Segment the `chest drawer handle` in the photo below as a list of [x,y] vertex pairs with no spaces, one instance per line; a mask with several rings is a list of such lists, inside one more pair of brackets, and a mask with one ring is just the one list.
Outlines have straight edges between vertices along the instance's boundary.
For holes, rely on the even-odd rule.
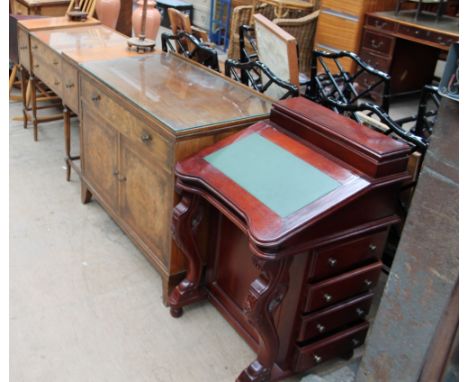
[[53,65],[57,65],[60,63],[56,60],[54,60],[53,63]]
[[98,94],[94,94],[93,96],[92,94],[91,100],[94,102],[98,102],[101,98],[102,97]]
[[332,301],[332,296],[330,294],[326,293],[322,295],[324,296],[323,297],[325,301],[326,303],[327,301],[327,303]]
[[314,358],[313,356],[315,363],[320,363],[322,361],[322,357],[321,357],[318,355],[314,355]]
[[364,282],[365,286],[369,288],[373,285],[372,281],[367,279],[365,279]]
[[33,44],[32,49],[37,50],[38,49],[38,45],[34,45]]
[[33,67],[35,68],[39,68],[39,64],[34,64]]
[[357,313],[358,317],[364,317],[365,313],[365,311],[363,309],[359,308],[356,309],[356,315]]
[[376,20],[378,21],[375,22],[375,26],[378,28],[383,28],[388,24],[385,22]]
[[22,46],[21,45],[20,50],[26,50],[27,48],[27,46]]
[[352,346],[355,347],[359,346],[360,342],[358,339],[354,338],[353,340],[352,338]]
[[325,331],[325,327],[323,325],[319,324],[317,324],[316,327],[319,333],[323,333]]
[[60,83],[60,81],[56,80],[54,83],[55,86],[58,86]]
[[74,83],[69,83],[65,84],[65,87],[69,89],[69,88],[73,88],[75,86]]
[[385,43],[382,40],[377,42],[374,38],[373,40],[372,38],[371,43],[372,48],[377,49],[378,49]]
[[372,252],[375,252],[377,248],[378,247],[374,244],[370,244],[369,246],[369,250]]
[[330,267],[335,267],[337,264],[337,260],[335,258],[331,257],[328,259],[328,263]]
[[141,139],[143,143],[147,144],[148,143],[152,140],[152,136],[149,134],[145,132],[141,134],[140,139]]

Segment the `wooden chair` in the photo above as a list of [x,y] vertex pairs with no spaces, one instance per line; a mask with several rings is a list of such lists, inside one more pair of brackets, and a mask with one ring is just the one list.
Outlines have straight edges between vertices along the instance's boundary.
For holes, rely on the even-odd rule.
[[190,19],[189,15],[183,13],[176,9],[172,8],[168,8],[168,14],[173,35],[175,36],[181,31],[182,31],[194,36],[203,43],[208,44],[209,40],[208,33],[201,29],[191,25]]
[[304,73],[309,73],[313,47],[317,24],[320,10],[319,10],[297,19],[288,18],[274,19],[273,23],[277,25],[296,39],[298,48],[299,72]]
[[[81,11],[86,12],[91,18],[94,14],[96,5],[96,0],[79,0],[79,7]],[[75,6],[75,0],[70,0],[70,3],[66,13],[67,13],[73,10]]]
[[417,4],[416,13],[416,19],[420,16],[424,5],[432,5],[437,6],[436,16],[437,20],[440,20],[444,12],[445,5],[447,4],[447,0],[398,0],[397,3],[396,12],[394,12],[398,15],[401,9],[401,5],[405,3],[410,3]]

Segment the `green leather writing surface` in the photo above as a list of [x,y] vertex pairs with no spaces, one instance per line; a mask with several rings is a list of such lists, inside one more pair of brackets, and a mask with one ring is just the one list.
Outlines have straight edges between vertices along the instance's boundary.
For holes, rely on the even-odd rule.
[[281,217],[285,217],[295,212],[339,187],[340,183],[318,169],[287,151],[281,147],[257,134],[251,134],[205,157],[204,159]]

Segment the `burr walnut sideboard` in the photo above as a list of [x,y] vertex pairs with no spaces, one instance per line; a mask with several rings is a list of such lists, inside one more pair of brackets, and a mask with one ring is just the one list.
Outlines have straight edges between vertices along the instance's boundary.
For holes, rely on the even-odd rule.
[[[186,278],[173,290],[168,301],[173,317],[180,317],[184,306],[207,297],[259,356],[237,377],[239,382],[266,382],[304,371],[334,357],[350,357],[355,347],[363,344],[369,324],[366,318],[381,269],[381,258],[389,227],[399,221],[397,196],[402,183],[410,178],[406,170],[410,149],[408,145],[371,130],[302,97],[281,101],[273,105],[270,120],[260,122],[205,149],[176,165],[177,186],[182,199],[174,209],[173,219],[174,237],[187,258],[189,266]],[[200,256],[197,235],[204,216],[211,216],[211,251],[204,261]]]
[[163,53],[145,56],[124,58],[108,61],[97,61],[82,63],[79,71],[82,202],[87,203],[93,195],[160,273],[163,281],[163,298],[167,299],[168,290],[181,279],[186,268],[184,256],[172,242],[170,229],[172,209],[178,198],[174,191],[174,169],[175,163],[228,135],[259,120],[267,118],[271,107],[270,99],[211,70],[176,55]]
[[[71,155],[70,131],[70,118],[71,112],[79,115],[78,65],[83,62],[97,60],[110,60],[122,57],[140,55],[127,48],[127,37],[103,25],[85,23],[79,28],[70,26],[70,21],[61,25],[60,18],[49,19],[49,27],[55,20],[55,27],[44,30],[29,31],[31,51],[29,67],[31,72],[32,92],[32,117],[35,137],[37,141],[38,125],[42,118],[38,116],[38,109],[35,94],[37,79],[39,79],[52,89],[62,101],[64,107],[63,116],[64,120],[65,148],[67,171],[67,180],[69,180],[71,166],[79,173],[79,166],[74,164],[74,160],[80,157]],[[48,21],[43,19],[42,23]]]

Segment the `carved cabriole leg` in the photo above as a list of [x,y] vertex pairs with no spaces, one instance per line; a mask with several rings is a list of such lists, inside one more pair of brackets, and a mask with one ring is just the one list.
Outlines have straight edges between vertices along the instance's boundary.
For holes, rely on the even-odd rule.
[[195,230],[201,219],[197,219],[199,211],[200,197],[194,194],[184,193],[180,201],[174,209],[172,223],[172,233],[178,247],[180,248],[188,262],[188,268],[186,277],[174,288],[168,300],[171,315],[176,318],[180,317],[183,312],[182,307],[205,297],[205,291],[199,288],[200,284],[202,269],[202,263],[195,237]]
[[238,377],[236,382],[265,382],[270,381],[272,368],[276,358],[279,346],[279,340],[273,317],[273,313],[283,299],[288,289],[289,281],[289,273],[290,259],[283,259],[275,261],[265,261],[253,256],[254,263],[260,271],[260,275],[251,283],[245,303],[244,311],[249,321],[256,329],[259,339],[259,345],[257,359],[248,366]]

